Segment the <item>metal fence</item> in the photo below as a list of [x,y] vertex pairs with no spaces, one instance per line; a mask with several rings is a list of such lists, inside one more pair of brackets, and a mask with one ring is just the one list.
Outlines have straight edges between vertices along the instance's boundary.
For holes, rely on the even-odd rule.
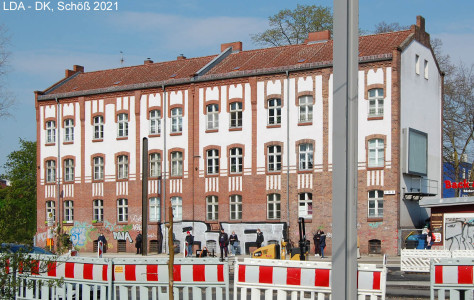
[[437,262],[433,261],[430,267],[431,271],[430,280],[430,288],[431,300],[438,299],[449,299],[453,300],[468,299],[474,299],[474,275],[473,271],[474,265],[474,258],[460,258],[458,259],[442,259]]
[[441,259],[458,258],[463,258],[474,257],[474,250],[440,250],[410,249],[402,249],[400,262],[401,262],[400,270],[407,272],[430,272],[430,267],[431,263],[438,263]]

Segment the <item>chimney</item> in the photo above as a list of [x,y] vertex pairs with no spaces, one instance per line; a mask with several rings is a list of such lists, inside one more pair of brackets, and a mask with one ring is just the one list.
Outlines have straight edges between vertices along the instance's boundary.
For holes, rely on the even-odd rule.
[[323,31],[315,32],[311,32],[308,34],[308,38],[307,38],[304,43],[306,44],[310,44],[314,43],[327,41],[330,40],[331,34],[330,30],[327,30]]
[[420,15],[419,14],[416,18],[416,23],[417,27],[419,27],[422,32],[425,32],[425,19]]
[[242,51],[242,42],[238,41],[240,42],[234,42],[221,44],[221,52],[222,52],[226,49],[230,47],[232,47],[232,52],[238,52]]
[[187,58],[182,54],[179,54],[181,55],[177,56],[177,60],[183,60]]
[[73,68],[73,70],[66,69],[65,72],[65,76],[66,78],[70,77],[75,74],[79,72],[84,72],[84,67],[79,65],[74,65]]
[[152,58],[147,58],[144,62],[145,66],[147,64],[151,64],[154,62],[150,59]]

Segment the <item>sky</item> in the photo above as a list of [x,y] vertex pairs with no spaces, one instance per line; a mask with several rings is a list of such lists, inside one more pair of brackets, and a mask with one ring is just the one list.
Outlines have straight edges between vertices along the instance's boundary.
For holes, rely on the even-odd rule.
[[[122,0],[112,1],[111,11],[94,11],[94,1],[65,1],[51,0],[49,6],[53,10],[35,10],[43,2],[32,0],[15,1],[0,0],[0,24],[7,29],[9,58],[7,73],[2,82],[14,98],[14,105],[11,110],[11,117],[0,119],[0,175],[4,172],[4,166],[8,154],[19,148],[19,139],[36,140],[36,123],[34,91],[44,90],[64,77],[64,71],[74,65],[83,65],[86,72],[142,64],[145,59],[150,58],[155,62],[173,60],[182,53],[188,58],[218,54],[222,43],[242,41],[244,51],[262,47],[251,42],[250,34],[263,32],[268,26],[268,18],[283,9],[295,9],[297,4],[333,7],[333,0],[309,1],[263,0],[219,1],[215,0]],[[469,65],[474,63],[474,0],[441,1],[437,0],[360,0],[359,5],[359,28],[369,32],[374,30],[375,25],[383,21],[387,23],[397,22],[403,25],[415,24],[417,15],[422,15],[426,20],[426,30],[434,38],[440,38],[443,42],[443,52],[449,54],[453,62],[463,62]],[[89,3],[90,10],[60,11],[61,3]],[[22,3],[25,9],[12,10],[16,7],[20,8]]]

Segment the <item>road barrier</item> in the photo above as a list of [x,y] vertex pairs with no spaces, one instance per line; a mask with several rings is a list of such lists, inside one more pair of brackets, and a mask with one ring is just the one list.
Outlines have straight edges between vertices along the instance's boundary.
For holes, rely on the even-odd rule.
[[[169,299],[169,285],[168,258],[121,258],[107,259],[75,257],[60,258],[55,262],[49,263],[47,270],[38,275],[20,276],[22,284],[18,291],[17,299],[85,299],[111,300],[118,299],[122,300],[135,299]],[[221,300],[229,300],[229,267],[227,262],[220,262],[218,258],[188,259],[175,259],[173,276],[174,284],[173,288],[176,299],[201,299],[208,296]],[[47,280],[64,278],[64,284],[59,287],[48,287]]]
[[[237,262],[235,266],[234,277],[234,297],[239,294],[241,299],[261,299],[262,295],[265,299],[287,299],[288,296],[292,299],[324,299],[331,296],[331,272],[332,266],[330,262],[293,261],[287,260],[269,260],[245,259],[244,262]],[[365,299],[367,296],[371,299],[385,299],[386,283],[386,266],[377,269],[375,265],[364,265],[360,264],[358,272],[358,295],[359,299]]]
[[402,249],[401,252],[400,267],[401,271],[408,272],[430,272],[430,265],[431,261],[438,262],[442,259],[451,258],[474,257],[474,250],[452,250],[454,251],[446,250],[422,249]]
[[474,259],[462,258],[458,259],[442,259],[437,262],[434,261],[431,263],[430,288],[431,299],[449,299],[453,300],[468,299],[474,299],[474,275],[473,271],[474,267]]

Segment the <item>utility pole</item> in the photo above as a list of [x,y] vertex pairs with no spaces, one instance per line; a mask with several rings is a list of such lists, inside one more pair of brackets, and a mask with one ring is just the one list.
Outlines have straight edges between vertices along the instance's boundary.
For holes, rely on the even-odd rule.
[[147,256],[148,252],[148,241],[147,237],[148,221],[148,140],[145,136],[143,139],[142,162],[142,232],[143,236],[142,241],[142,256]]

